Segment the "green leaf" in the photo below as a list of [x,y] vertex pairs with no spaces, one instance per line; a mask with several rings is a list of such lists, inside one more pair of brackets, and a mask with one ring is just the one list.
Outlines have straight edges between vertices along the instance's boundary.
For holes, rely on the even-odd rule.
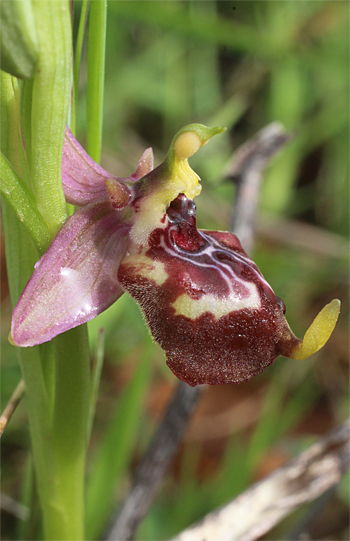
[[38,208],[46,219],[53,237],[63,224],[68,216],[61,180],[61,161],[65,127],[67,122],[72,70],[71,23],[68,1],[51,1],[33,0],[33,8],[37,29],[37,33],[40,49],[37,72],[33,82],[31,110],[31,148],[29,160],[33,189]]
[[38,59],[38,48],[35,23],[31,0],[1,0],[0,5],[0,52],[1,70],[19,78],[29,78],[33,76]]
[[16,173],[8,160],[7,160],[1,152],[0,157],[1,182],[0,187],[2,196],[5,198],[15,212],[18,218],[24,225],[34,241],[38,250],[41,254],[46,250],[50,243],[50,234],[46,222],[38,209],[33,195],[29,189],[22,181]]

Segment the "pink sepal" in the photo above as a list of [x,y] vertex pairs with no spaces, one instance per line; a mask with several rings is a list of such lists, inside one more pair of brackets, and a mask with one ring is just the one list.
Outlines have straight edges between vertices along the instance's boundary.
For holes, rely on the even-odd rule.
[[13,342],[20,346],[31,346],[45,342],[61,333],[88,321],[106,309],[123,294],[117,278],[118,267],[126,249],[126,239],[130,227],[126,221],[122,219],[122,212],[114,211],[109,202],[98,202],[86,206],[78,211],[69,219],[56,236],[49,248],[37,263],[34,272],[13,312],[11,335]]

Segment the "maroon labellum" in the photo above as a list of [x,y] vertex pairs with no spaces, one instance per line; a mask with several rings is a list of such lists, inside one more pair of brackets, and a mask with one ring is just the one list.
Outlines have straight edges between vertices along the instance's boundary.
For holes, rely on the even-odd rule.
[[196,227],[195,206],[192,200],[181,194],[169,205],[164,222],[165,226],[157,229],[150,235],[147,246],[124,258],[119,268],[118,281],[140,304],[154,338],[166,352],[168,365],[177,377],[193,386],[199,384],[240,383],[261,372],[281,354],[287,356],[299,341],[291,332],[284,317],[284,305],[275,295],[257,267],[244,251],[236,236],[228,232],[198,231]]

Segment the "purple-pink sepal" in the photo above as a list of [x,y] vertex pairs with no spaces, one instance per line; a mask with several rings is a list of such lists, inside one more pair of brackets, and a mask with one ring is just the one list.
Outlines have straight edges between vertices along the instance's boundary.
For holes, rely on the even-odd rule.
[[117,279],[118,268],[127,248],[126,240],[130,226],[127,221],[123,220],[120,212],[115,211],[107,200],[106,202],[93,203],[84,207],[71,216],[56,236],[49,248],[37,263],[35,270],[13,312],[11,333],[13,342],[20,346],[31,346],[45,342],[59,334],[88,321],[106,309],[120,297],[123,292]]
[[[106,186],[106,181],[109,180],[119,184],[122,193],[131,192],[127,185],[131,185],[150,172],[153,168],[153,151],[149,147],[143,154],[136,170],[130,177],[124,178],[117,177],[107,172],[90,157],[74,137],[68,127],[66,127],[63,149],[61,173],[63,188],[66,200],[73,205],[82,206],[86,205],[94,201],[104,201],[108,199],[108,192]],[[124,197],[126,204],[129,198]]]

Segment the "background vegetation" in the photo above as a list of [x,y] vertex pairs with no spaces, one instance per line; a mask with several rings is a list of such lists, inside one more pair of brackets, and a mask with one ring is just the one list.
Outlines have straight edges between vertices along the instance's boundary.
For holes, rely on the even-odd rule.
[[[132,173],[145,147],[152,146],[159,164],[174,133],[189,122],[228,126],[228,132],[216,138],[190,161],[203,180],[202,195],[197,199],[199,227],[227,230],[236,186],[223,178],[234,150],[271,121],[279,121],[296,135],[292,143],[275,158],[265,175],[258,220],[257,241],[253,257],[278,296],[285,300],[288,322],[300,338],[322,306],[336,296],[342,300],[341,318],[328,344],[317,355],[301,363],[281,358],[261,375],[240,386],[231,385],[208,388],[200,404],[160,494],[138,532],[138,539],[166,539],[229,499],[310,444],[317,435],[325,433],[348,415],[348,266],[347,241],[349,218],[348,168],[349,130],[349,4],[341,1],[206,1],[189,2],[110,1],[108,8],[103,145],[102,165],[119,176]],[[105,360],[89,455],[87,477],[87,528],[89,540],[101,538],[111,513],[125,493],[135,467],[146,447],[176,384],[175,378],[165,365],[163,352],[153,344],[137,307],[125,294],[113,307],[90,323],[89,330],[92,352],[99,351],[99,327],[105,328]],[[29,454],[29,437],[25,406],[22,402],[4,434],[2,445],[2,492],[33,509],[27,521],[15,517],[24,510],[3,498],[2,539],[38,539],[41,529]],[[311,534],[312,539],[349,539],[346,480],[328,501]],[[10,305],[5,277],[2,281],[2,357],[1,404],[3,408],[21,377],[13,349],[7,342],[10,317]],[[86,55],[83,51],[77,114],[77,137],[84,145],[86,121]],[[309,509],[304,508],[282,524],[268,539],[285,539]],[[81,4],[75,1],[74,33],[76,37]]]

